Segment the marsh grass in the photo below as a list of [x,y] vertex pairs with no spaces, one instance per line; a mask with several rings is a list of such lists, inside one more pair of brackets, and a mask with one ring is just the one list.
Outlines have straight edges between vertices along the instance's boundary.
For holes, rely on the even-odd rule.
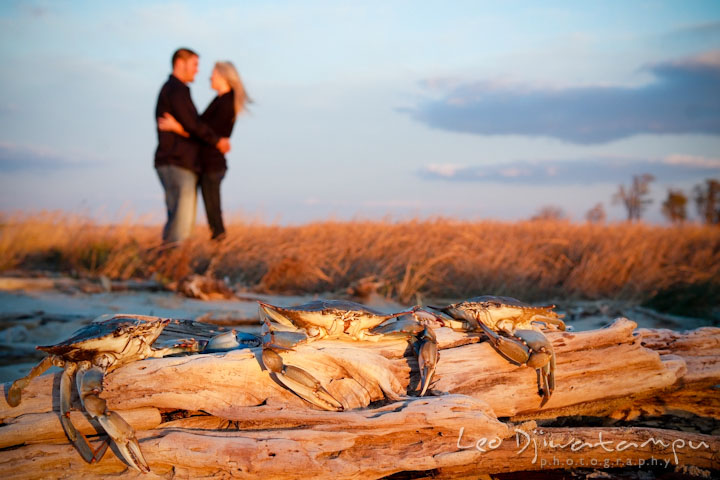
[[207,240],[205,227],[198,227],[194,237],[173,249],[160,245],[160,226],[141,226],[129,219],[119,224],[105,225],[77,216],[58,213],[3,215],[0,224],[0,269],[43,269],[89,276],[104,275],[115,279],[156,278],[169,283],[191,273],[230,279],[231,283],[251,290],[276,293],[312,293],[341,291],[363,279],[376,278],[380,293],[407,303],[420,297],[457,298],[486,293],[514,296],[531,301],[555,298],[612,299],[651,302],[671,292],[700,292],[704,302],[716,307],[720,290],[720,228],[691,225],[667,227],[625,223],[598,225],[545,221],[507,223],[487,221],[469,222],[444,219],[399,222],[383,221],[318,222],[297,226],[282,226],[240,221],[228,225],[228,239],[220,245]]

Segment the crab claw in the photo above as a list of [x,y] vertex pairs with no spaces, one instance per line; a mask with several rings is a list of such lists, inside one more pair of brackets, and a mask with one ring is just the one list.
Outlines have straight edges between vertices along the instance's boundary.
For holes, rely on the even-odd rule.
[[133,429],[120,415],[113,411],[107,410],[106,401],[98,396],[102,389],[104,371],[96,366],[92,368],[81,368],[76,377],[78,391],[83,407],[88,414],[97,419],[100,424],[116,445],[121,456],[131,467],[142,473],[149,473],[150,469],[141,451]]
[[386,337],[398,337],[407,338],[419,334],[424,330],[425,326],[417,321],[412,315],[403,315],[392,321],[386,322],[371,330],[371,334],[380,334]]
[[98,421],[115,443],[122,458],[133,468],[142,473],[149,473],[150,469],[141,451],[133,429],[120,415],[113,411],[108,411],[107,413],[98,417]]
[[545,405],[554,391],[555,385],[555,354],[551,343],[543,333],[533,330],[516,330],[515,335],[527,344],[530,348],[532,352],[528,360],[527,365],[536,369],[537,374],[538,392],[542,398],[541,407]]
[[418,362],[421,378],[421,391],[420,396],[424,396],[433,378],[439,356],[437,342],[435,335],[429,327],[425,327],[422,333],[419,337],[415,347],[417,352]]
[[203,349],[203,353],[210,353],[226,351],[240,347],[241,345],[237,338],[237,333],[235,329],[231,331],[222,333],[215,336],[210,339]]
[[265,318],[262,329],[262,341],[264,348],[271,348],[285,350],[292,350],[293,347],[308,340],[308,336],[303,332],[298,330],[274,323]]
[[480,327],[488,337],[491,345],[499,354],[512,363],[521,366],[528,366],[536,369],[537,375],[538,393],[542,398],[540,407],[544,406],[549,399],[554,389],[555,354],[550,341],[540,332],[533,330],[516,330],[511,337],[501,336],[480,322]]
[[201,353],[210,353],[225,352],[236,349],[247,348],[258,345],[261,339],[256,335],[244,332],[239,332],[234,329],[230,331],[221,333],[213,337],[200,349]]
[[290,365],[286,366],[278,353],[265,347],[262,352],[262,359],[265,366],[274,376],[277,380],[292,392],[312,404],[329,411],[342,411],[344,408],[342,404],[325,389],[317,379],[306,371],[298,367]]
[[271,320],[283,325],[290,327],[294,327],[294,326],[291,320],[281,313],[285,309],[266,303],[262,302],[258,302],[259,306],[259,312],[262,320]]

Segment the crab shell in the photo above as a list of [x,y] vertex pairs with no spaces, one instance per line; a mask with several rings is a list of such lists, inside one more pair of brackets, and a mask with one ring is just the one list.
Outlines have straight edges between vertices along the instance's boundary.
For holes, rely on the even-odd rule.
[[130,318],[119,316],[103,322],[94,322],[76,331],[69,339],[53,345],[36,347],[37,349],[58,357],[67,362],[89,362],[94,365],[102,366],[107,373],[123,365],[152,356],[153,352],[152,346],[170,320],[152,317],[134,317]]
[[325,338],[342,338],[347,336],[355,340],[373,340],[378,336],[370,331],[390,319],[404,315],[411,312],[403,312],[392,314],[385,314],[358,303],[338,300],[316,300],[297,307],[280,307],[261,302],[258,303],[261,316],[268,320],[274,321],[286,327],[305,330],[309,340]]
[[555,305],[543,306],[532,306],[514,298],[501,296],[477,296],[461,302],[443,307],[431,307],[432,309],[441,311],[449,315],[453,319],[465,322],[464,329],[479,330],[479,322],[495,331],[504,331],[510,335],[517,329],[536,329],[538,323],[560,330],[565,330],[565,323],[561,320],[562,316],[553,311]]

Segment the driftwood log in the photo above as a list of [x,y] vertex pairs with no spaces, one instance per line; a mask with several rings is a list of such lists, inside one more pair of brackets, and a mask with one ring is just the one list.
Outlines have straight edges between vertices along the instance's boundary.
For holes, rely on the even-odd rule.
[[[286,363],[300,366],[315,375],[345,407],[345,412],[325,412],[314,408],[273,381],[258,363],[259,349],[145,360],[122,367],[106,377],[103,398],[134,427],[153,473],[144,476],[130,469],[110,451],[95,466],[84,463],[66,438],[59,421],[58,374],[43,375],[30,382],[18,407],[10,408],[5,401],[8,384],[4,384],[0,404],[0,466],[4,478],[141,477],[186,478],[266,476],[272,478],[379,478],[401,472],[429,472],[443,479],[493,473],[549,469],[657,466],[703,471],[720,469],[720,436],[715,432],[698,433],[643,426],[585,426],[582,417],[606,417],[627,423],[640,417],[670,415],[679,411],[716,421],[720,420],[720,329],[708,327],[685,333],[637,328],[631,320],[618,319],[609,327],[593,331],[548,333],[557,354],[556,391],[541,410],[534,370],[516,367],[503,360],[480,336],[437,329],[440,357],[430,396],[416,398],[418,377],[412,349],[404,341],[359,342],[317,341],[283,354]],[[90,436],[102,431],[79,411],[71,414],[79,430]],[[579,419],[574,426],[553,426],[551,418]]]

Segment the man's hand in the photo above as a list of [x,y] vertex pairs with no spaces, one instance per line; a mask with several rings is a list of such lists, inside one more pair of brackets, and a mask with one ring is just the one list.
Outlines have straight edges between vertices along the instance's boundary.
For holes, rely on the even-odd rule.
[[220,152],[224,154],[230,151],[231,147],[228,137],[224,137],[220,139],[216,145],[216,147]]

